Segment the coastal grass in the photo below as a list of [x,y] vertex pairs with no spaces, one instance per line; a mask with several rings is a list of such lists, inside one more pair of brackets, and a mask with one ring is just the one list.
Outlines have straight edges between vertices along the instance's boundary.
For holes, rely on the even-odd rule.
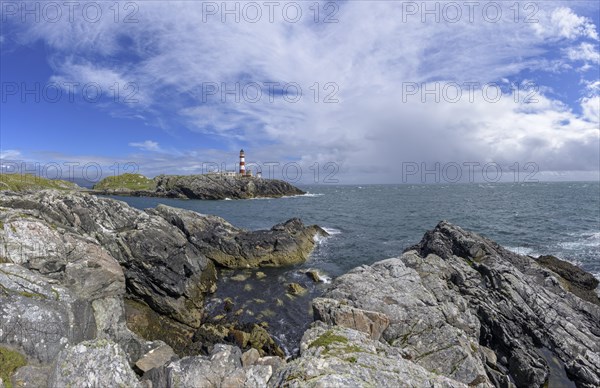
[[4,347],[0,346],[0,377],[4,382],[5,388],[12,388],[11,379],[12,374],[20,367],[24,366],[27,364],[25,356],[18,352]]
[[334,334],[333,331],[329,330],[320,336],[309,345],[309,348],[318,347],[323,347],[327,348],[333,344],[347,344],[348,340],[346,337],[339,335]]
[[345,357],[352,353],[371,353],[371,352],[356,345],[349,344],[349,339],[341,335],[335,334],[333,330],[328,330],[308,345],[308,348],[315,348],[322,347],[324,348],[322,354],[339,358],[351,363],[357,363],[357,357],[355,356]]
[[62,180],[57,180],[49,179],[29,174],[0,174],[0,191],[5,190],[18,191],[52,189],[63,190],[73,190],[79,187],[74,183]]
[[135,190],[151,191],[155,189],[156,185],[154,181],[140,174],[125,173],[117,176],[110,176],[103,179],[95,185],[93,187],[94,190],[126,190],[137,191]]

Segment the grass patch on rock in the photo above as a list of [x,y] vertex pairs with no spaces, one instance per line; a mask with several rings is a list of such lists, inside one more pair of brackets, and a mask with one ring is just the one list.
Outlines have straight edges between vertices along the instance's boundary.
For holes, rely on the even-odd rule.
[[11,379],[12,374],[19,368],[27,364],[25,356],[18,352],[4,347],[0,346],[0,377],[4,382],[6,388],[12,388]]
[[348,344],[348,338],[338,335],[334,334],[333,331],[329,330],[320,336],[309,345],[309,348],[318,347],[324,347],[326,348],[333,344]]

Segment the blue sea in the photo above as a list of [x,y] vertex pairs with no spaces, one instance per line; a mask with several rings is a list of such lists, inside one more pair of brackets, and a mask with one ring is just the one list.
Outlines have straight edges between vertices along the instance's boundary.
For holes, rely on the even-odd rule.
[[[301,271],[308,268],[318,269],[328,278],[334,278],[357,266],[400,255],[405,248],[418,242],[426,231],[432,229],[441,220],[447,220],[466,229],[479,233],[518,253],[535,256],[551,254],[580,266],[600,278],[600,183],[593,182],[563,183],[514,183],[435,185],[374,185],[352,186],[320,185],[301,187],[308,195],[273,199],[207,201],[152,198],[116,197],[141,210],[162,204],[220,216],[238,227],[254,230],[265,229],[293,217],[299,217],[307,224],[317,224],[329,231],[331,236],[321,240],[308,261],[304,264],[292,267],[259,269],[267,274],[267,279],[260,280],[254,277],[256,270],[226,271],[221,273],[217,291],[208,301],[210,314],[220,313],[223,297],[234,298],[235,308],[244,308],[241,320],[267,322],[287,352],[293,354],[302,333],[311,321],[310,301],[327,287],[326,283],[315,284]],[[298,297],[285,297],[285,285],[290,282],[297,282],[308,288],[308,294]],[[246,281],[233,281],[230,276],[239,272],[249,277]]]

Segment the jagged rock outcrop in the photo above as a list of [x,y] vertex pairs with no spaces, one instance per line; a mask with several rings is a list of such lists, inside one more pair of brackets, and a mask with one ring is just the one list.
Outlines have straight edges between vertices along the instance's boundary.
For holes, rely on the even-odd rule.
[[156,209],[149,210],[149,213],[159,215],[180,229],[198,250],[218,265],[229,268],[240,268],[264,266],[276,266],[296,264],[304,262],[315,246],[315,237],[320,236],[326,236],[327,232],[317,225],[305,226],[300,219],[295,218],[274,226],[270,230],[248,231],[237,228],[220,217],[202,214],[163,205],[159,205]]
[[[370,311],[381,313],[389,319],[389,325],[382,333],[382,340],[393,346],[403,358],[428,370],[468,385],[480,381],[485,385],[490,386],[485,369],[479,354],[479,323],[475,315],[468,309],[467,303],[460,295],[456,295],[444,285],[446,281],[437,277],[439,263],[433,262],[434,258],[430,257],[426,260],[413,253],[408,253],[397,259],[388,259],[369,266],[358,267],[334,281],[331,289],[325,295],[329,298],[336,300],[340,303],[336,313],[335,306],[330,304],[330,313],[317,315],[323,318],[340,316],[350,307],[359,310],[365,310],[359,314],[368,316]],[[419,273],[405,264],[405,260],[413,262],[419,260],[430,265],[429,270],[424,270],[423,274],[432,274],[423,280]],[[363,330],[358,324],[353,327],[371,335],[371,330]],[[336,320],[329,319],[327,323],[335,324]]]
[[110,282],[115,271],[124,273],[128,295],[146,303],[155,310],[187,325],[198,327],[202,318],[204,294],[214,289],[216,279],[214,265],[188,241],[184,234],[161,217],[132,208],[122,202],[81,193],[65,193],[54,191],[43,191],[24,195],[12,195],[8,193],[1,196],[3,231],[0,235],[1,256],[13,262],[65,283],[81,292],[112,294]]
[[[397,355],[411,364],[470,386],[509,386],[513,383],[518,387],[560,386],[574,382],[579,387],[595,387],[600,385],[600,307],[569,292],[569,284],[580,278],[588,288],[594,283],[578,269],[573,273],[569,266],[554,264],[566,272],[560,275],[530,257],[514,254],[490,240],[442,221],[434,230],[427,232],[420,243],[408,249],[401,257],[382,261],[369,266],[361,266],[336,279],[325,295],[328,299],[314,300],[315,316],[327,323],[329,328],[352,327],[351,332],[361,332],[372,336],[373,325],[363,318],[374,312],[386,315],[390,324],[382,333],[381,338],[397,351]],[[304,352],[300,359],[288,365],[285,373],[310,377],[314,366],[329,362],[324,355],[309,354],[306,362]],[[292,379],[300,386],[313,384],[311,379],[306,383],[302,377]],[[357,378],[357,384],[367,381]]]
[[104,179],[94,186],[94,191],[100,193],[139,196],[217,200],[222,199],[240,199],[291,196],[305,194],[302,190],[282,180],[257,178],[257,177],[228,176],[217,174],[187,175],[160,175],[151,180],[138,174],[124,174],[123,176],[111,177]]
[[[450,286],[468,301],[470,310],[476,315],[481,325],[480,343],[494,350],[503,367],[519,386],[540,385],[548,378],[548,362],[545,356],[545,351],[562,361],[568,375],[581,387],[600,386],[600,306],[581,299],[571,292],[565,282],[568,271],[561,275],[547,269],[530,257],[518,255],[501,247],[492,241],[442,221],[433,231],[428,232],[420,243],[413,247],[422,256],[433,254],[439,256],[449,268],[448,278]],[[504,371],[498,372],[488,368],[490,376],[502,376]]]
[[184,197],[192,199],[223,199],[228,198],[235,199],[239,199],[263,197],[276,197],[305,194],[303,191],[284,181],[280,180],[251,177],[227,176],[212,174],[178,176],[160,175],[155,178],[156,186],[156,193],[163,194],[170,197]]
[[274,374],[269,382],[268,387],[430,387],[450,387],[455,388],[468,386],[459,382],[429,371],[425,368],[402,357],[400,350],[383,342],[373,340],[365,333],[340,326],[330,326],[317,322],[303,336],[300,347],[302,357],[290,362]]

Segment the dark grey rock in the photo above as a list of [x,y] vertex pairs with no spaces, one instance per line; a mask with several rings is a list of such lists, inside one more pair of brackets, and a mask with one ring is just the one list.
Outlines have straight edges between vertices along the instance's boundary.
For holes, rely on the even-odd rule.
[[122,202],[81,193],[69,193],[54,191],[42,191],[23,195],[0,194],[0,206],[6,209],[1,218],[6,227],[0,233],[0,246],[8,247],[4,256],[13,262],[34,269],[63,282],[84,299],[93,299],[125,293],[123,278],[130,296],[145,302],[157,311],[189,326],[198,326],[202,317],[204,295],[215,289],[215,276],[214,264],[189,242],[184,234],[161,217],[134,209]]
[[305,194],[302,190],[282,180],[257,178],[258,177],[225,176],[217,174],[204,174],[200,175],[187,175],[183,176],[171,175],[159,175],[152,180],[154,189],[138,190],[127,187],[115,187],[115,184],[102,182],[94,186],[94,192],[102,194],[157,197],[198,199],[209,200],[240,199],[290,196]]
[[537,257],[536,262],[556,273],[563,279],[564,279],[563,286],[576,295],[590,302],[600,305],[600,299],[595,291],[597,289],[599,282],[593,275],[570,263],[559,259],[556,257],[549,255]]
[[314,247],[317,236],[326,236],[327,232],[315,225],[305,226],[300,219],[295,218],[274,226],[270,230],[248,231],[237,228],[220,217],[201,214],[181,209],[160,205],[156,209],[148,210],[150,214],[160,216],[179,228],[202,253],[220,266],[231,268],[241,268],[263,266],[276,266],[296,264],[304,262]]
[[305,194],[304,192],[285,181],[252,177],[230,177],[213,174],[205,174],[203,175],[173,176],[165,175],[160,175],[155,178],[156,188],[155,192],[159,195],[163,195],[169,197],[183,197],[193,199],[238,199],[262,197],[276,197]]

